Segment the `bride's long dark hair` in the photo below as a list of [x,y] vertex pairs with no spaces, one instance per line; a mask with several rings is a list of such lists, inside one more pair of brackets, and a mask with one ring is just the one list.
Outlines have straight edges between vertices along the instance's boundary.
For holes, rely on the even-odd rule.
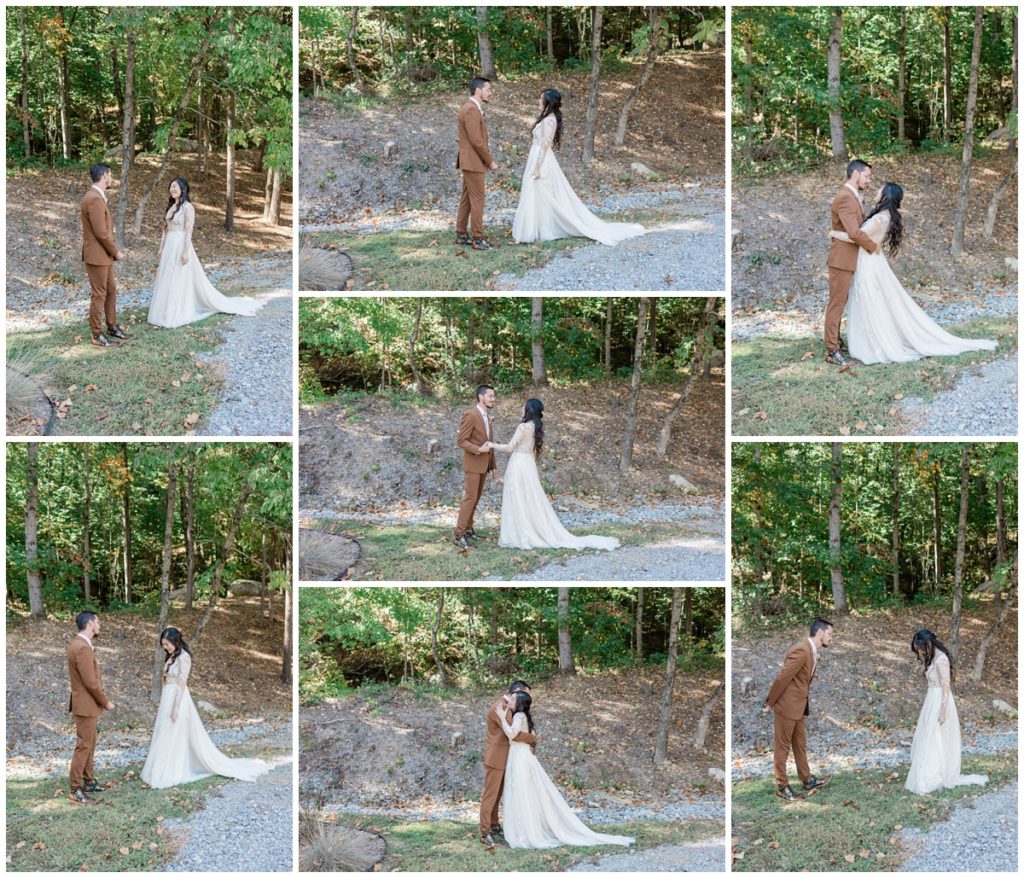
[[161,632],[158,641],[162,649],[162,642],[166,639],[174,645],[175,650],[165,661],[165,668],[169,668],[178,658],[183,651],[191,656],[190,650],[184,640],[180,631],[173,627],[168,627]]
[[532,733],[534,730],[534,723],[530,711],[532,700],[530,695],[523,691],[515,693],[515,704],[513,710],[513,720],[516,713],[522,713],[526,716],[528,727],[528,731]]
[[891,255],[896,256],[900,249],[903,235],[903,226],[902,217],[899,211],[904,193],[902,187],[896,183],[885,183],[882,188],[880,201],[865,219],[865,223],[873,216],[883,211],[888,211],[890,222],[883,243],[889,245]]
[[913,636],[911,643],[912,652],[924,663],[925,674],[933,661],[936,651],[942,652],[947,657],[950,667],[950,678],[952,682],[955,678],[953,662],[948,650],[932,631],[922,627]]
[[561,96],[560,92],[555,89],[545,89],[541,95],[543,104],[541,112],[533,127],[534,128],[544,120],[548,115],[553,115],[556,120],[556,128],[553,143],[555,149],[560,149],[562,130]]
[[184,204],[189,203],[189,184],[185,178],[179,177],[172,181],[171,185],[177,183],[180,189],[181,193],[180,199],[176,201],[174,197],[169,195],[168,202],[165,211],[165,215],[170,208],[175,206],[175,210],[170,219],[173,219],[176,214],[180,211]]
[[543,445],[543,437],[544,433],[543,420],[543,412],[544,408],[543,403],[538,399],[532,398],[527,400],[524,406],[524,411],[522,421],[524,423],[531,422],[534,427],[534,452],[536,456],[540,455]]

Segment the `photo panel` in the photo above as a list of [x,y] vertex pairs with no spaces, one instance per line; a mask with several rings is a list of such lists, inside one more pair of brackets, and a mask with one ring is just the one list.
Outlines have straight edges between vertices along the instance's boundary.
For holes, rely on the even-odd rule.
[[725,589],[721,587],[323,587],[299,588],[300,720],[300,870],[429,872],[676,871],[720,872],[725,870]]

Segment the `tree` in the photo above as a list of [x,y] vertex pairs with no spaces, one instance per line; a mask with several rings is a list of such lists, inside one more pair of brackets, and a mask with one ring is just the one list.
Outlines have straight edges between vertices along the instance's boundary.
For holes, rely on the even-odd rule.
[[57,38],[56,52],[58,60],[58,73],[60,100],[60,112],[62,156],[65,161],[69,161],[72,155],[71,113],[70,82],[68,51],[71,37],[65,21],[63,6],[56,6],[57,20]]
[[954,220],[953,238],[950,253],[955,258],[962,256],[967,217],[968,199],[973,151],[975,112],[976,105],[984,7],[978,6],[975,10],[974,32],[969,79],[962,159],[957,204]]
[[545,363],[543,337],[543,297],[537,296],[532,298],[531,315],[531,337],[532,371],[533,384],[537,387],[548,387],[548,382]]
[[571,631],[569,622],[570,612],[570,604],[569,587],[558,587],[557,604],[559,663],[559,674],[576,674],[573,656]]
[[843,14],[843,7],[832,7],[833,16],[828,48],[828,81],[829,123],[833,157],[846,161],[847,153],[842,112],[840,68],[841,64],[841,37]]
[[39,488],[38,465],[39,443],[30,442],[27,446],[28,459],[27,472],[27,482],[24,529],[25,533],[25,553],[27,573],[27,583],[30,605],[30,611],[33,618],[42,619],[45,615],[39,571],[38,550],[38,510]]
[[127,443],[121,444],[123,472],[122,477],[122,513],[124,548],[124,601],[127,605],[132,603],[133,595],[133,577],[132,573],[133,553],[133,544],[130,489],[132,481],[132,472]]
[[440,586],[437,590],[437,597],[436,610],[431,631],[431,651],[438,674],[439,684],[446,689],[450,686],[450,681],[438,647],[437,637],[442,621],[445,602],[445,588]]
[[115,220],[115,233],[117,245],[122,251],[125,247],[125,223],[128,210],[129,182],[135,156],[135,69],[136,27],[129,23],[125,35],[126,57],[124,94],[123,101],[121,167],[117,209]]
[[591,69],[586,118],[583,140],[582,162],[588,163],[594,159],[594,144],[597,115],[598,91],[600,73],[601,53],[601,34],[603,10],[603,6],[594,6],[593,12],[591,59]]
[[421,396],[427,395],[427,389],[424,381],[417,367],[416,363],[415,346],[421,323],[423,307],[422,297],[417,300],[417,306],[415,319],[412,331],[409,338],[409,356],[410,368],[414,377],[414,388],[416,393]]
[[640,390],[643,354],[647,324],[647,312],[649,301],[648,297],[641,297],[639,301],[639,307],[633,358],[633,369],[630,394],[627,410],[626,421],[619,468],[622,473],[628,472],[631,466],[634,440],[636,428],[638,399]]
[[942,19],[943,35],[943,141],[949,143],[952,127],[952,58],[950,28],[952,10],[944,7],[939,11]]
[[671,618],[669,629],[670,634],[667,654],[665,683],[663,691],[654,758],[655,764],[663,764],[666,760],[668,732],[671,714],[678,647],[678,637],[682,588],[673,588]]
[[649,44],[647,57],[638,82],[627,98],[620,113],[615,136],[615,143],[618,147],[623,145],[630,114],[653,71],[659,50],[660,40],[661,8],[657,6],[650,6],[649,11]]
[[[1006,561],[1006,526],[1004,500],[1004,478],[1001,473],[996,479],[996,562],[997,570],[993,577],[1000,607],[999,613],[979,646],[971,676],[972,681],[981,682],[983,675],[987,652],[999,629],[1006,619],[1012,603],[1010,598],[1016,583],[1016,561],[1014,561],[1014,570],[1008,575],[1004,568]],[[1004,575],[1008,581],[1004,583],[998,580]]]
[[893,571],[892,575],[893,585],[893,597],[900,597],[900,523],[899,519],[900,505],[900,484],[899,480],[900,460],[900,446],[897,442],[893,447],[893,468],[892,472],[893,490],[892,515],[892,539]]
[[229,91],[226,101],[225,128],[226,135],[226,166],[225,199],[225,217],[224,226],[227,231],[234,231],[234,222],[236,163],[235,139],[236,135],[235,120],[235,98],[234,93]]
[[[173,444],[168,449],[166,504],[161,579],[161,599],[158,626],[158,633],[163,632],[167,624],[170,598],[170,579],[173,545],[174,508],[176,484],[175,451]],[[151,700],[159,701],[161,695],[162,671],[166,655],[159,641],[155,653],[153,674],[151,688]]]
[[959,653],[959,634],[963,593],[963,580],[966,538],[966,532],[969,492],[969,474],[970,452],[969,447],[966,443],[961,450],[961,470],[960,503],[954,573],[952,617],[949,644],[950,656],[955,666]]
[[476,5],[475,11],[477,26],[477,37],[480,61],[480,67],[483,77],[496,82],[498,77],[495,65],[488,27],[488,7],[484,5]]
[[942,524],[940,490],[940,465],[937,461],[932,466],[932,500],[934,543],[934,559],[935,581],[936,588],[942,579]]
[[659,457],[665,457],[671,437],[672,426],[675,419],[689,400],[690,393],[696,378],[705,374],[705,368],[710,362],[710,355],[713,348],[714,323],[716,319],[718,301],[716,297],[707,297],[704,310],[690,359],[689,374],[683,389],[665,418],[660,431],[656,452]]
[[635,623],[635,641],[636,659],[638,665],[643,663],[643,632],[644,610],[644,587],[638,587],[637,590]]
[[983,235],[988,238],[993,237],[995,224],[997,218],[999,206],[1010,185],[1017,177],[1017,167],[1015,163],[997,187],[989,204],[983,229]]
[[607,377],[611,373],[611,348],[612,326],[612,309],[613,297],[610,296],[606,298],[606,312],[604,332],[604,347],[603,360],[604,372]]
[[546,6],[546,46],[547,56],[549,63],[553,64],[555,60],[553,38],[552,13],[552,6]]
[[26,26],[26,12],[25,7],[18,7],[21,42],[21,70],[22,74],[21,89],[21,116],[23,136],[24,152],[26,160],[32,156],[29,105],[29,57]]
[[190,457],[187,473],[186,489],[182,497],[184,507],[182,516],[185,530],[186,568],[185,598],[184,605],[186,610],[191,610],[194,598],[195,550],[194,511],[194,488],[196,467],[194,457]]
[[82,549],[83,565],[83,593],[86,603],[90,602],[92,598],[90,580],[91,557],[90,542],[90,493],[89,470],[89,443],[82,443],[83,475],[83,545]]
[[290,686],[293,678],[292,666],[293,662],[292,627],[292,602],[293,598],[289,584],[291,577],[285,577],[282,587],[283,605],[283,617],[282,664],[281,679],[283,683]]
[[359,7],[354,5],[351,9],[351,19],[346,42],[348,65],[354,79],[356,86],[360,93],[366,94],[366,88],[357,64],[356,63],[353,42],[358,25]]
[[833,441],[831,465],[832,493],[829,508],[829,552],[831,572],[831,582],[833,601],[837,613],[844,614],[849,612],[846,600],[842,569],[841,554],[840,521],[842,485],[842,463],[843,443]]
[[907,15],[905,6],[899,6],[899,44],[897,97],[898,103],[897,126],[897,138],[901,143],[906,140],[905,125],[907,92],[906,85],[906,49]]

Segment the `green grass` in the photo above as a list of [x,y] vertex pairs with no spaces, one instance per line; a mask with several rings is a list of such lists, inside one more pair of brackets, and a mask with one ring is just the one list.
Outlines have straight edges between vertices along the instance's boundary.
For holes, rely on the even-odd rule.
[[925,358],[914,362],[854,366],[843,372],[824,362],[824,349],[819,339],[796,339],[765,336],[732,344],[733,432],[739,435],[892,435],[902,431],[898,420],[902,398],[915,396],[930,402],[938,391],[948,389],[966,366],[1006,357],[1016,346],[1016,324],[1012,318],[988,318],[949,328],[962,337],[999,339],[997,351],[972,351],[953,357]]
[[[489,851],[480,844],[477,827],[468,823],[445,820],[410,821],[401,819],[376,818],[361,827],[379,832],[387,840],[388,851],[381,868],[386,871],[419,872],[538,872],[558,871],[595,855],[620,853],[629,849],[613,845],[593,847],[562,847],[551,849],[511,849],[502,845]],[[632,850],[640,850],[664,844],[680,844],[724,835],[723,823],[707,820],[693,820],[684,822],[643,821],[590,827],[600,832],[634,836],[637,840]]]
[[890,871],[902,861],[898,841],[901,828],[926,829],[945,818],[957,802],[991,790],[1017,776],[1016,753],[1005,754],[964,758],[962,772],[989,774],[988,785],[961,787],[921,797],[903,789],[908,767],[902,766],[899,770],[853,771],[837,774],[829,786],[800,803],[784,804],[773,796],[774,780],[770,777],[732,785],[732,824],[734,837],[738,837],[737,852],[744,855],[733,864],[733,871]]
[[113,774],[100,773],[99,782],[114,781],[116,786],[98,795],[104,800],[99,805],[74,805],[67,800],[68,782],[66,777],[7,781],[7,871],[150,871],[171,859],[173,852],[163,821],[172,818],[183,818],[201,806],[205,792],[228,781],[218,777],[164,790],[147,789],[138,778],[141,763]]
[[216,328],[229,317],[221,314],[198,323],[170,330],[153,327],[145,322],[145,308],[122,312],[123,325],[135,338],[119,347],[103,349],[91,345],[87,321],[55,326],[42,332],[21,332],[8,334],[8,357],[18,350],[28,348],[56,366],[50,394],[56,400],[72,399],[65,418],[54,421],[56,434],[109,435],[181,435],[193,427],[185,425],[187,416],[197,414],[199,427],[218,400],[221,379],[204,366],[197,366],[197,361],[221,342]]
[[[490,576],[506,579],[532,572],[549,561],[599,550],[548,549],[544,550],[510,550],[497,546],[498,528],[489,528],[478,531],[484,539],[464,554],[453,544],[453,527],[429,525],[382,525],[333,520],[320,522],[325,529],[349,534],[360,543],[362,551],[353,579],[400,581],[429,580],[476,580]],[[634,525],[603,524],[582,529],[580,533],[616,536],[625,545],[644,544],[680,536],[679,525],[667,524],[645,525],[641,531]]]

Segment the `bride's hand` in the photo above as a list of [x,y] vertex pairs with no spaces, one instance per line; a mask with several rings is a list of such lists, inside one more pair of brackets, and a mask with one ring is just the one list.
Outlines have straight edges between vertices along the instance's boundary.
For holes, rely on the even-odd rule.
[[178,715],[177,707],[173,707],[170,714],[170,718],[171,722],[176,722]]
[[187,265],[189,257],[187,249],[183,251],[182,256],[180,261],[182,265]]
[[541,174],[539,170],[536,170],[533,175],[533,180],[537,180],[541,179]]

